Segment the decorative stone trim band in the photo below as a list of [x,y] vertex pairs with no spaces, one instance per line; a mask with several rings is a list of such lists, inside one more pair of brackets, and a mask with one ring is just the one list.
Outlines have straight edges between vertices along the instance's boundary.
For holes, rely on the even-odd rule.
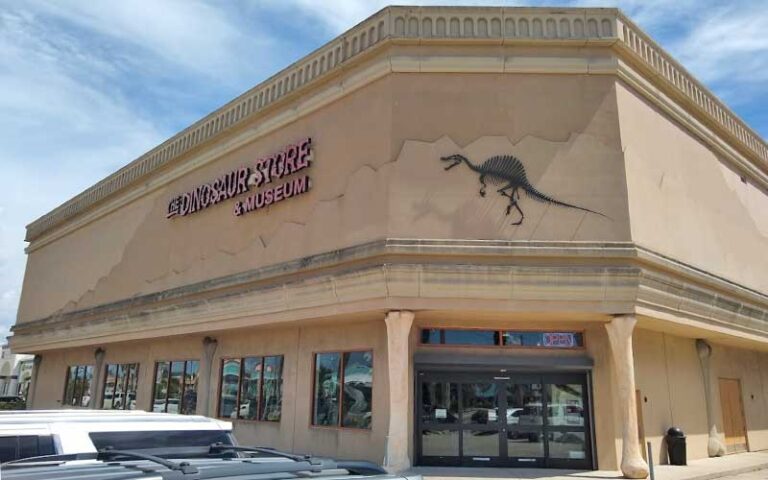
[[341,71],[353,59],[359,58],[387,41],[420,42],[529,44],[550,45],[616,44],[620,46],[657,79],[672,86],[683,96],[698,107],[700,114],[731,135],[731,141],[742,148],[763,171],[768,171],[768,146],[761,138],[617,9],[580,9],[457,7],[387,7],[333,40],[177,134],[119,170],[27,226],[26,241],[32,241],[110,195],[134,183],[192,150],[260,116],[266,110],[334,73]]
[[[428,298],[427,290],[417,282],[436,282],[446,287],[439,296],[443,299],[457,297],[455,290],[456,281],[472,284],[467,272],[477,272],[478,285],[497,277],[503,295],[512,295],[511,300],[574,300],[584,308],[587,297],[613,309],[617,303],[650,307],[674,313],[684,311],[701,317],[724,328],[743,328],[764,336],[768,333],[768,296],[746,288],[629,242],[546,242],[471,240],[432,240],[386,239],[323,253],[218,278],[79,310],[64,312],[12,326],[14,342],[36,342],[35,336],[49,333],[62,338],[73,334],[72,330],[95,323],[109,324],[119,332],[121,323],[145,317],[157,309],[173,311],[187,322],[182,306],[192,303],[206,305],[217,300],[256,315],[263,308],[276,315],[312,301],[313,294],[292,296],[286,286],[305,282],[318,288],[335,278],[334,295],[350,299],[360,294],[368,298]],[[562,264],[509,266],[505,262],[469,261],[470,257],[489,259],[529,258],[568,259]],[[254,300],[258,307],[241,304],[241,298],[250,292],[259,295],[269,292],[280,300]],[[368,283],[383,275],[388,276],[389,287],[383,289]],[[467,288],[468,298],[483,290],[479,299],[491,300],[487,290]],[[446,263],[444,259],[453,256],[461,258],[459,263]],[[209,315],[206,321],[215,321],[218,317]],[[571,278],[576,284],[567,285],[566,278]],[[583,289],[575,298],[574,289]],[[437,264],[431,260],[437,257],[441,259]]]

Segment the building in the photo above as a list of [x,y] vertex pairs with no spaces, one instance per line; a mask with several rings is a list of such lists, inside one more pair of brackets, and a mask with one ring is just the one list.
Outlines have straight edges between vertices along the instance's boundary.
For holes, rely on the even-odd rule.
[[27,270],[11,347],[37,356],[31,404],[36,408],[138,408],[232,418],[240,441],[300,452],[382,461],[393,470],[412,465],[496,465],[620,469],[631,478],[646,476],[644,441],[651,441],[655,458],[666,459],[663,437],[669,426],[685,430],[690,459],[768,447],[768,187],[767,143],[617,9],[445,8],[386,8],[29,225]]
[[33,357],[29,355],[22,355],[14,354],[7,345],[0,346],[0,397],[11,397],[18,396],[25,397],[27,393],[29,382],[31,379]]

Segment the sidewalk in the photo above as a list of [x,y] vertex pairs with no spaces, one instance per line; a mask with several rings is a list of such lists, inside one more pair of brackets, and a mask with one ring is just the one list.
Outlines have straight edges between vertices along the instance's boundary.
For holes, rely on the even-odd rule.
[[[602,480],[623,478],[618,472],[610,471],[584,471],[549,469],[462,468],[448,467],[414,467],[407,474],[421,474],[425,480],[474,479],[491,479],[495,478],[516,479],[560,480],[578,480],[587,479]],[[761,451],[691,461],[685,466],[655,465],[655,480],[709,480],[768,468],[768,451]]]

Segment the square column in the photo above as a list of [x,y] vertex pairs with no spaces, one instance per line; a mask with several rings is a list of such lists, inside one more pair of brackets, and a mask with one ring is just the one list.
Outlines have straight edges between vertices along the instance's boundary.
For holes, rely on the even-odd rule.
[[639,442],[635,379],[633,357],[632,334],[636,321],[635,315],[617,315],[610,323],[606,324],[613,362],[615,378],[622,424],[622,456],[620,466],[622,474],[627,478],[640,479],[647,478],[649,474],[648,466],[642,456],[641,446]]
[[411,463],[408,451],[409,437],[409,421],[411,385],[409,371],[410,356],[409,343],[410,331],[413,323],[414,315],[411,311],[391,311],[386,314],[385,320],[387,329],[387,366],[389,382],[389,424],[385,452],[384,467],[391,472],[400,472],[409,468]]

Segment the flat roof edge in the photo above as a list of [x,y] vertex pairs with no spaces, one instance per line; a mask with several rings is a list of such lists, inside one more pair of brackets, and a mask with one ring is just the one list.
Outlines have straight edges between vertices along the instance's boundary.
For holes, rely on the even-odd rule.
[[553,41],[615,40],[640,63],[673,86],[700,109],[700,113],[731,135],[730,143],[736,143],[752,155],[752,160],[760,170],[768,172],[768,145],[761,137],[619,10],[615,8],[493,7],[431,7],[388,6],[382,9],[324,45],[270,77],[64,203],[27,225],[25,241],[32,242],[109,196],[135,183],[194,149],[211,141],[260,116],[265,110],[299,89],[317,84],[330,73],[339,71],[363,53],[385,41],[401,39],[415,41],[423,39],[459,41],[492,40],[523,40],[547,45]]

